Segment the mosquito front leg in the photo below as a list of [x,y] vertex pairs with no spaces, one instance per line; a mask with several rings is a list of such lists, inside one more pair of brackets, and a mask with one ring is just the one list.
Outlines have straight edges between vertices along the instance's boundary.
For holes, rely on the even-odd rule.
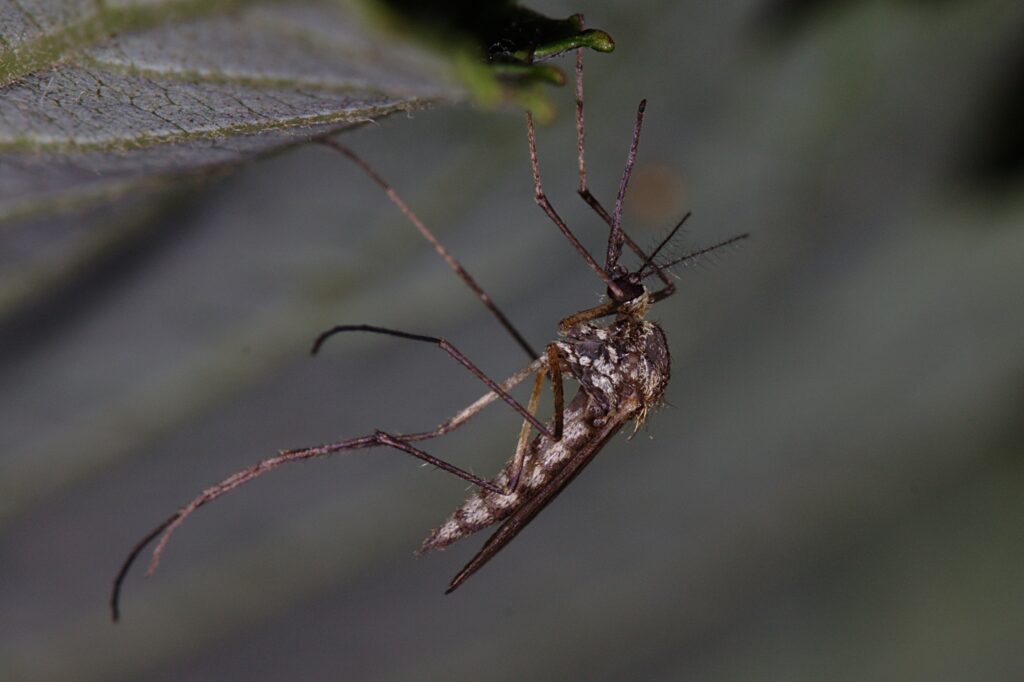
[[408,206],[394,188],[390,185],[363,159],[352,150],[336,140],[324,137],[317,140],[322,144],[342,154],[351,160],[371,178],[376,184],[382,188],[388,197],[421,234],[462,281],[471,289],[530,358],[536,358],[538,354],[489,296],[461,264],[441,243],[432,232]]
[[606,261],[606,268],[610,273],[616,270],[624,241],[624,233],[621,227],[622,212],[625,195],[635,162],[646,106],[646,98],[640,102],[638,107],[633,134],[622,178],[621,178],[612,217],[612,229],[609,239]]
[[617,304],[613,301],[608,301],[595,307],[578,312],[560,321],[559,326],[560,331],[564,333],[575,325],[598,318],[613,314],[617,312]]
[[[434,438],[452,431],[459,427],[481,410],[499,397],[495,392],[489,392],[462,410],[457,414],[441,423],[434,431],[410,434],[402,434],[401,439],[407,442],[412,442]],[[519,384],[533,373],[541,370],[545,367],[546,358],[539,358],[525,367],[501,384],[501,388],[507,392]]]
[[557,213],[544,193],[541,182],[536,144],[536,135],[532,115],[527,111],[527,131],[529,151],[535,187],[535,201],[569,241],[591,268],[607,285],[610,290],[618,297],[622,297],[622,290],[614,280],[596,261],[580,242]]
[[541,433],[554,439],[554,434],[532,415],[526,409],[444,338],[413,334],[396,330],[368,325],[340,325],[323,332],[315,341],[311,350],[311,354],[316,354],[324,342],[333,335],[344,332],[355,331],[361,331],[388,335],[411,340],[432,343],[438,346],[466,368],[486,385],[504,401],[525,418]]
[[[585,157],[585,133],[584,110],[583,81],[583,50],[577,50],[576,69],[576,124],[579,180],[578,194],[610,228],[614,229],[614,220],[599,201],[590,191],[587,184],[587,179]],[[663,284],[663,288],[652,294],[650,301],[654,302],[666,298],[675,292],[675,282],[664,272],[658,270],[656,274]],[[648,257],[644,251],[625,231],[620,231],[625,243],[642,261],[647,261]]]

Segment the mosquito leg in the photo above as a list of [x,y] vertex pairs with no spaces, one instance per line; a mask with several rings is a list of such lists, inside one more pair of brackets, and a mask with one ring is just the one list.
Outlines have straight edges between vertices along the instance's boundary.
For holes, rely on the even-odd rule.
[[[660,268],[655,274],[663,284],[663,288],[651,294],[651,303],[670,297],[676,291],[676,283]],[[592,195],[584,185],[578,192],[585,202],[611,227],[613,226],[612,218],[600,203],[598,199]],[[648,261],[648,256],[642,248],[623,229],[621,233],[626,245],[643,261]],[[585,182],[585,176],[581,176],[581,182]]]
[[326,446],[281,452],[275,457],[267,459],[235,473],[213,486],[206,489],[189,503],[151,531],[139,541],[125,559],[113,582],[110,604],[113,621],[117,621],[119,616],[119,601],[120,591],[124,580],[135,561],[145,547],[159,537],[158,543],[153,553],[146,575],[150,575],[156,570],[163,552],[172,534],[183,521],[200,507],[243,484],[286,463],[329,454],[328,448],[343,449],[356,449],[374,444],[374,436],[368,436]]
[[613,271],[618,264],[618,260],[621,255],[624,239],[621,227],[622,209],[627,188],[635,162],[646,105],[646,98],[640,102],[637,112],[633,135],[624,170],[617,195],[612,217],[612,229],[609,241],[607,254],[606,267],[609,271]]
[[382,188],[388,197],[429,243],[454,272],[476,295],[491,312],[522,349],[532,358],[538,357],[537,353],[494,302],[457,260],[452,256],[431,231],[408,206],[398,194],[367,162],[346,146],[330,138],[320,138],[318,142],[346,156],[364,171],[376,184]]
[[[576,124],[579,178],[578,194],[598,215],[609,227],[614,229],[613,219],[600,202],[590,191],[587,184],[585,157],[585,134],[584,111],[583,78],[583,52],[580,48],[577,52],[576,69]],[[664,285],[662,289],[652,295],[652,302],[666,298],[675,292],[675,283],[667,274],[659,270],[656,274]],[[625,231],[620,231],[626,245],[642,260],[646,262],[648,258],[647,254],[639,246]]]
[[676,287],[675,283],[671,281],[667,274],[663,270],[658,270],[657,276],[666,286],[650,295],[650,301],[652,304],[671,296],[676,292]]
[[461,478],[477,486],[494,492],[503,493],[503,489],[499,486],[484,480],[467,471],[448,463],[410,445],[401,439],[379,430],[374,435],[376,443],[397,449],[420,459],[438,468]]
[[[499,397],[497,393],[491,391],[486,394],[454,416],[443,422],[434,431],[401,435],[401,439],[406,442],[412,442],[434,438],[448,433],[458,428],[481,410]],[[547,358],[540,358],[528,365],[501,384],[503,390],[508,391],[519,384],[534,372],[543,371]]]
[[[655,273],[664,286],[651,295],[651,303],[670,297],[676,291],[676,284],[663,270],[658,269]],[[612,228],[613,220],[595,196],[584,186],[578,192],[585,202]],[[626,245],[643,261],[647,262],[648,256],[642,248],[623,229],[621,233]],[[585,176],[581,176],[581,182],[585,182]]]
[[[499,493],[503,492],[499,486],[484,480],[471,473],[408,445],[400,439],[381,431],[370,435],[313,447],[282,451],[277,456],[269,458],[236,473],[206,489],[146,537],[141,544],[143,546],[160,535],[145,575],[150,575],[157,569],[162,555],[174,531],[197,509],[242,485],[285,464],[325,456],[347,450],[363,449],[378,446],[389,446],[412,455],[432,465],[459,477],[475,485]],[[137,551],[128,557],[134,560]],[[127,565],[119,576],[127,572]]]
[[615,313],[617,308],[614,302],[609,301],[595,307],[578,312],[562,320],[559,324],[560,331],[565,331],[577,324]]
[[552,385],[554,420],[554,427],[556,440],[561,440],[564,428],[564,391],[562,379],[561,366],[557,351],[557,346],[553,343],[549,343],[546,349],[548,362],[547,366]]
[[[131,567],[145,548],[159,536],[160,540],[146,574],[154,572],[171,535],[183,521],[197,509],[220,496],[284,464],[328,455],[347,450],[370,448],[379,445],[390,446],[411,454],[481,487],[503,492],[500,488],[448,463],[408,446],[410,442],[430,440],[455,430],[499,396],[492,391],[444,422],[434,431],[395,436],[379,432],[372,435],[309,448],[284,451],[275,456],[234,474],[208,489],[152,530],[135,545],[124,561],[114,580],[110,601],[111,613],[114,621],[118,621],[120,590]],[[503,382],[501,388],[507,392],[534,372],[544,372],[546,357],[535,361]]]
[[[546,371],[551,378],[553,398],[553,417],[556,440],[561,440],[564,428],[564,394],[560,361],[558,357],[556,344],[552,343],[546,347],[546,356],[547,360]],[[524,421],[519,437],[506,493],[511,493],[517,490],[524,466],[530,430],[529,422]],[[542,389],[545,370],[538,372],[528,407],[529,411],[535,415],[537,410],[537,405]]]
[[150,543],[164,532],[166,528],[176,521],[181,512],[177,512],[153,529],[145,536],[137,542],[125,559],[114,579],[109,603],[112,621],[117,622],[120,616],[119,605],[120,589],[131,567],[139,555]]
[[587,184],[585,157],[584,93],[583,88],[583,50],[577,49],[575,75],[576,76],[575,95],[576,123],[579,181],[578,193],[581,197],[603,220],[610,227],[614,226],[612,218],[597,199],[589,190]]
[[[525,462],[529,442],[530,428],[530,423],[524,419],[518,439],[508,484],[504,494],[511,494],[517,490]],[[542,391],[545,372],[542,370],[537,373],[534,386],[528,405],[528,410],[535,415],[537,410],[540,396]]]
[[504,401],[525,418],[541,433],[551,438],[555,436],[550,431],[511,396],[444,338],[413,334],[395,330],[369,325],[341,325],[328,330],[319,335],[315,341],[311,350],[312,354],[316,354],[324,342],[330,337],[338,333],[353,331],[362,331],[394,336],[411,340],[432,343],[437,345],[484,383]]
[[535,187],[535,201],[580,254],[595,273],[606,283],[608,287],[617,297],[621,298],[623,293],[621,289],[611,276],[595,261],[593,257],[579,241],[556,212],[544,193],[541,182],[536,144],[536,135],[532,115],[527,111],[527,133],[530,157]]

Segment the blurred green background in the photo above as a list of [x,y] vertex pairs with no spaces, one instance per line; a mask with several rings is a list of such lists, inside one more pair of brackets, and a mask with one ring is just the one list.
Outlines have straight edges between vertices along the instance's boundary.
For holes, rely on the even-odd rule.
[[[1024,164],[1022,158],[1024,4],[1010,0],[816,2],[723,0],[719,2],[534,2],[530,6],[555,17],[581,11],[618,41],[615,54],[587,56],[588,157],[592,189],[611,203],[639,99],[650,100],[625,226],[640,243],[653,246],[687,208],[696,214],[680,251],[749,230],[753,239],[709,264],[680,272],[679,293],[652,311],[671,339],[674,376],[666,405],[632,440],[620,435],[572,486],[493,562],[451,597],[443,588],[483,538],[416,560],[411,551],[465,496],[465,484],[389,451],[366,452],[282,469],[211,505],[181,527],[154,578],[131,575],[123,596],[123,623],[112,627],[105,608],[110,579],[135,539],[202,488],[277,450],[372,432],[427,430],[482,393],[475,380],[435,349],[372,336],[339,338],[316,360],[306,354],[312,337],[333,324],[363,322],[446,336],[495,378],[524,365],[520,351],[360,170],[323,148],[300,147],[173,198],[136,236],[0,326],[0,487],[0,677],[6,680],[408,679],[1005,680],[1024,678],[1024,460]],[[534,204],[522,115],[459,106],[396,116],[343,137],[391,182],[537,346],[550,339],[560,317],[595,303],[602,287]],[[542,173],[554,205],[597,253],[605,231],[576,195],[571,91],[552,92],[560,117],[538,133]],[[471,425],[425,449],[484,475],[497,471],[514,448],[519,419],[499,405]]]

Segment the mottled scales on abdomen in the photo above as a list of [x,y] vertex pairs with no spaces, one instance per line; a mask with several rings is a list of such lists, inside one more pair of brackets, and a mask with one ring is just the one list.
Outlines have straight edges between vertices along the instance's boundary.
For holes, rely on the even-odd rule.
[[[530,442],[518,488],[513,493],[501,494],[485,489],[477,491],[439,527],[434,529],[419,550],[420,554],[436,549],[443,549],[458,540],[504,519],[556,475],[574,453],[579,452],[583,444],[595,436],[599,429],[585,418],[590,397],[580,390],[564,411],[563,437],[557,443],[539,434]],[[514,455],[492,482],[507,490],[514,473],[515,459]],[[546,425],[553,431],[553,420]]]

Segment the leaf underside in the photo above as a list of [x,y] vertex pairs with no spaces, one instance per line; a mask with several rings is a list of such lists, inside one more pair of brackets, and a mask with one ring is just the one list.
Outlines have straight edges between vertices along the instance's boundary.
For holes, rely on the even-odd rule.
[[[4,44],[0,62],[0,208],[0,223],[125,192],[158,176],[219,167],[292,141],[459,95],[442,77],[439,65],[422,53],[377,45],[349,7],[336,3],[212,2],[199,5],[177,2],[123,3],[39,3],[31,9],[11,1],[0,8]],[[150,27],[114,34],[120,28],[149,23]]]

